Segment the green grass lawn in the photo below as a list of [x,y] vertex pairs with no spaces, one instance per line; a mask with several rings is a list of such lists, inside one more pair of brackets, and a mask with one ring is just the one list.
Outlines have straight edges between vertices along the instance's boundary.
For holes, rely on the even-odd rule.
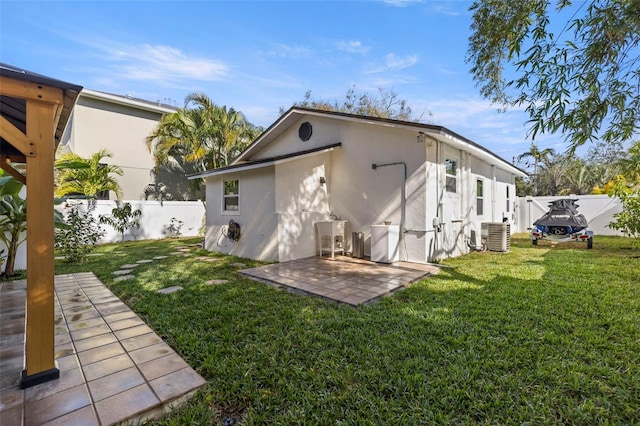
[[[200,251],[196,253],[221,258],[214,264],[176,256],[138,267],[134,280],[113,283],[112,272],[123,264],[173,251],[176,245],[195,243],[198,239],[150,241],[100,246],[96,252],[106,254],[79,265],[56,263],[56,274],[91,270],[207,380],[209,385],[187,404],[155,424],[215,424],[230,416],[249,424],[638,424],[640,420],[640,251],[632,249],[632,240],[612,237],[596,237],[592,251],[583,244],[552,245],[544,242],[534,248],[525,237],[513,237],[511,253],[476,253],[443,262],[443,271],[371,306],[355,308],[290,293],[239,276],[232,264],[240,259]],[[157,294],[156,289],[180,284],[185,290],[169,295]],[[225,284],[206,286],[204,281],[217,278],[231,280]],[[259,264],[243,259],[248,267]]]

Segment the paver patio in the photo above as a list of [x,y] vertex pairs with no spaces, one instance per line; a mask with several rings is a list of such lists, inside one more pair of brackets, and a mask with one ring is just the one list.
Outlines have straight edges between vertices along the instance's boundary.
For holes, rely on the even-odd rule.
[[291,290],[316,295],[331,300],[355,306],[371,304],[383,297],[403,288],[409,284],[428,275],[438,273],[439,267],[435,265],[404,262],[396,262],[392,264],[381,264],[362,259],[351,258],[346,256],[337,256],[333,259],[322,257],[313,257],[241,270],[239,272],[249,277],[278,286],[283,286]]
[[205,384],[204,380],[133,312],[90,272],[55,276],[56,307],[55,318],[55,355],[60,371],[60,378],[22,390],[19,386],[21,372],[23,368],[26,280],[0,283],[0,425],[77,425],[110,425],[126,421],[136,422],[163,414],[184,401]]

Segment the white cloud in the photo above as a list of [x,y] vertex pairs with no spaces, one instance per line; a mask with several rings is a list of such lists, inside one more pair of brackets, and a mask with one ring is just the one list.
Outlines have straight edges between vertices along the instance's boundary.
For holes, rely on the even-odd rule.
[[429,14],[439,14],[453,16],[457,16],[465,13],[469,5],[468,2],[460,1],[440,1],[410,0],[382,0],[382,2],[390,6],[397,7],[406,7],[416,5],[421,5],[421,10]]
[[70,39],[90,49],[86,62],[91,64],[89,68],[95,82],[109,84],[105,89],[123,87],[122,81],[148,82],[163,87],[183,87],[191,85],[195,82],[208,82],[224,80],[230,73],[230,67],[223,61],[200,55],[194,55],[172,46],[156,44],[127,44],[103,38],[85,37],[75,34]]
[[190,56],[178,49],[169,46],[144,44],[146,45],[114,48],[107,48],[107,59],[116,64],[124,71],[120,76],[132,80],[141,80],[145,81],[152,80],[160,84],[164,83],[175,83],[185,79],[199,81],[216,81],[225,78],[230,68],[223,62],[202,57]]
[[[510,157],[525,152],[531,142],[526,136],[528,128],[526,122],[528,117],[522,109],[511,109],[505,112],[499,112],[498,107],[485,100],[478,98],[451,97],[442,99],[421,101],[418,103],[426,105],[433,115],[430,121],[434,124],[443,126],[488,148],[499,155]],[[542,139],[536,138],[537,143]]]
[[267,52],[269,56],[282,58],[291,57],[293,58],[309,56],[311,54],[311,50],[307,47],[295,45],[288,45],[280,43],[278,43],[274,46],[275,47]]
[[392,53],[390,53],[385,56],[385,64],[388,69],[393,70],[402,69],[410,67],[418,63],[419,59],[417,55],[409,55],[402,57],[397,56]]
[[391,6],[400,7],[405,7],[412,4],[417,3],[422,3],[422,0],[382,0],[382,2],[387,4]]
[[371,49],[367,46],[364,46],[361,41],[357,40],[350,41],[339,41],[336,45],[339,50],[345,51],[350,53],[354,53],[363,54],[369,51]]
[[395,71],[405,69],[410,67],[418,63],[419,59],[418,55],[414,55],[398,56],[393,53],[389,53],[384,57],[384,61],[381,65],[380,63],[374,64],[369,64],[369,69],[364,72],[367,74],[381,73],[388,71]]

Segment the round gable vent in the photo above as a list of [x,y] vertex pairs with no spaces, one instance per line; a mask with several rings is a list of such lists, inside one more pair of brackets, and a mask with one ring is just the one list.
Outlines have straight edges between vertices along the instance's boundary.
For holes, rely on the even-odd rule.
[[311,137],[312,133],[312,126],[309,122],[305,122],[300,125],[299,130],[299,136],[300,140],[304,141],[308,141]]

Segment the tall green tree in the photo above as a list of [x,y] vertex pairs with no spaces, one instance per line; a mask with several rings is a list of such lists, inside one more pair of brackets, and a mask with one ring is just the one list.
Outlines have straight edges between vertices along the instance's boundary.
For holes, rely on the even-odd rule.
[[113,191],[119,200],[121,197],[122,189],[113,175],[123,176],[123,172],[121,168],[117,166],[104,163],[103,159],[112,157],[112,155],[107,149],[102,149],[88,158],[84,158],[74,153],[66,153],[62,155],[56,160],[55,165],[57,171],[55,195],[61,197],[72,195],[83,195],[89,197],[101,198],[110,191]]
[[627,181],[636,186],[640,186],[640,141],[636,141],[629,149],[627,155],[622,158],[618,163],[618,166],[621,173],[626,179]]
[[640,85],[640,2],[635,0],[591,0],[574,4],[569,0],[537,0],[517,1],[495,0],[476,0],[469,9],[473,14],[467,61],[472,66],[471,72],[484,97],[507,108],[513,106],[524,106],[530,117],[530,136],[534,138],[538,133],[562,132],[570,142],[573,149],[585,143],[599,138],[609,143],[630,140],[640,128],[640,97],[637,90]]
[[518,161],[521,162],[524,160],[531,158],[533,161],[534,172],[533,179],[533,194],[534,196],[538,195],[538,181],[539,167],[540,163],[548,159],[549,156],[553,154],[553,149],[547,148],[540,150],[533,142],[528,151],[518,156]]
[[258,136],[262,129],[251,124],[242,113],[234,109],[216,105],[208,96],[202,93],[192,93],[185,99],[185,107],[178,110],[174,113],[164,115],[156,128],[146,140],[147,148],[154,156],[157,166],[170,165],[181,167],[187,165],[197,172],[219,167],[225,166]]
[[[424,111],[422,115],[418,116],[414,116],[412,109],[406,100],[401,99],[397,93],[392,90],[381,88],[378,89],[378,94],[361,93],[357,93],[353,85],[347,92],[343,101],[330,101],[313,98],[310,90],[306,92],[302,101],[297,102],[292,106],[317,109],[327,111],[334,111],[374,117],[400,120],[405,121],[422,121],[432,114],[428,111]],[[284,113],[287,109],[280,107],[280,114]]]

